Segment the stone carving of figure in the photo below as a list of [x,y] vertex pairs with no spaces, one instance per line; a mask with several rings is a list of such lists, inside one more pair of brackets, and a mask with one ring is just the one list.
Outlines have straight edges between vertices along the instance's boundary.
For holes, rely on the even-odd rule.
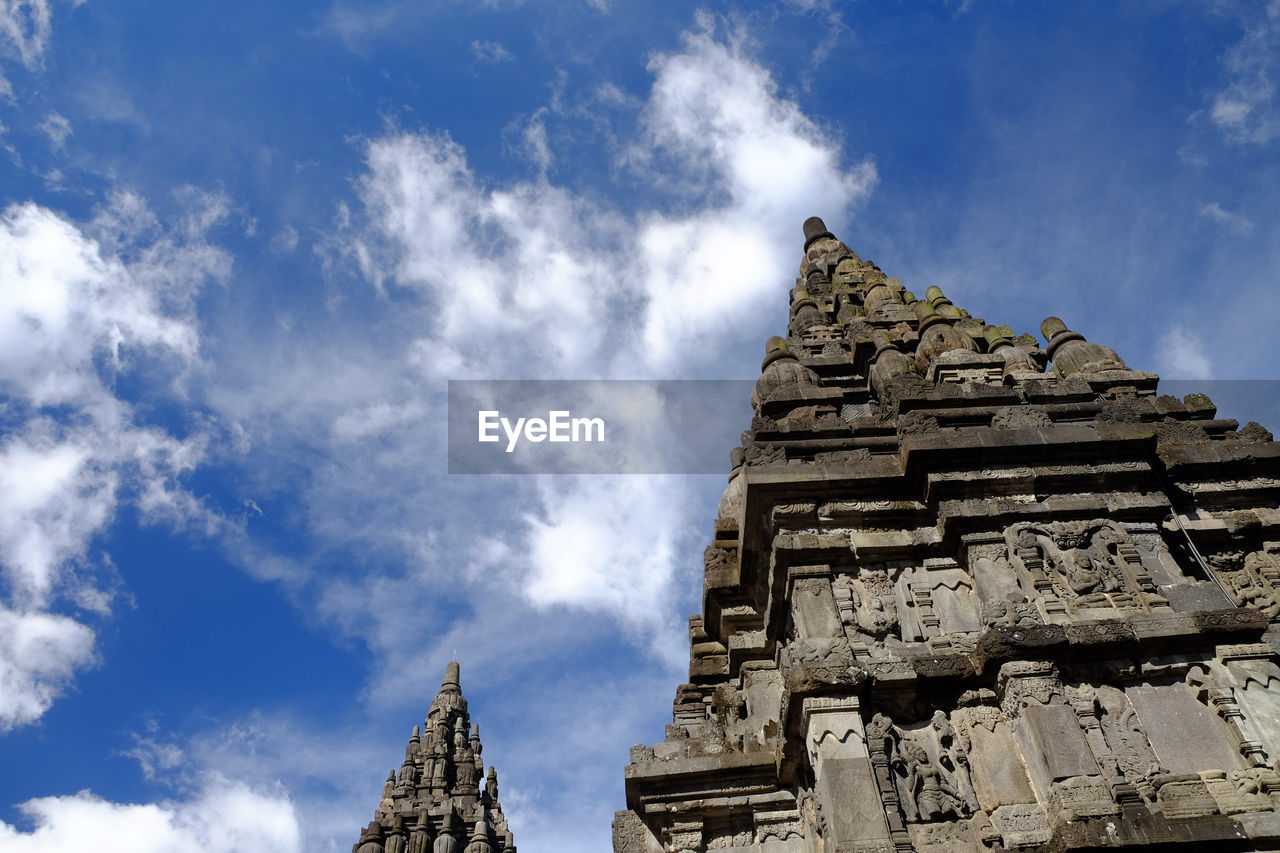
[[1122,587],[1114,572],[1102,562],[1091,556],[1087,551],[1073,550],[1064,554],[1059,565],[1059,571],[1067,587],[1065,591],[1068,597],[1078,597],[1081,604],[1102,602],[1106,600],[1105,593],[1117,591]]
[[1146,801],[1155,802],[1156,791],[1151,779],[1163,772],[1137,715],[1129,704],[1123,692],[1115,687],[1103,686],[1097,690],[1097,700],[1102,712],[1099,719],[1117,771],[1132,784]]
[[463,721],[460,716],[456,721],[453,738],[453,743],[456,751],[462,751],[467,745],[467,735]]
[[1072,593],[1078,596],[1094,592],[1101,583],[1102,576],[1095,563],[1086,553],[1077,551],[1069,554],[1063,561],[1063,570],[1068,586]]
[[475,786],[478,774],[475,761],[469,750],[464,748],[455,753],[454,759],[455,765],[456,783],[457,787],[468,789]]
[[1209,556],[1209,563],[1236,605],[1251,607],[1263,612],[1269,619],[1274,619],[1280,611],[1280,603],[1259,579],[1263,575],[1258,569],[1266,564],[1266,553],[1254,553],[1245,558],[1242,551],[1221,551]]
[[892,736],[893,726],[891,719],[883,713],[876,713],[865,726],[865,733],[870,750],[881,750],[886,754],[891,754],[893,750]]
[[433,745],[433,754],[432,767],[430,779],[433,787],[441,787],[446,783],[448,758],[447,736],[435,738]]
[[895,804],[901,809],[904,819],[909,822],[918,821],[918,812],[913,791],[909,787],[910,769],[902,758],[897,747],[897,733],[890,718],[882,713],[876,713],[865,727],[868,748],[882,799],[887,805]]
[[925,749],[920,744],[905,739],[900,746],[907,768],[907,789],[914,798],[918,820],[925,822],[962,817],[963,802],[959,794],[929,757]]
[[855,609],[855,618],[858,626],[861,630],[875,638],[881,639],[897,626],[896,607],[890,602],[891,610],[886,608],[884,600],[879,596],[871,594],[863,595],[854,587],[851,591],[852,604]]
[[940,764],[953,775],[960,796],[969,812],[976,812],[979,808],[976,792],[972,784],[969,762],[969,751],[970,745],[968,737],[957,732],[943,711],[936,710],[931,721],[931,726],[937,734],[943,752],[940,758]]
[[983,604],[982,613],[984,624],[993,627],[1011,627],[1017,624],[1016,615],[1008,602],[999,599],[995,599]]

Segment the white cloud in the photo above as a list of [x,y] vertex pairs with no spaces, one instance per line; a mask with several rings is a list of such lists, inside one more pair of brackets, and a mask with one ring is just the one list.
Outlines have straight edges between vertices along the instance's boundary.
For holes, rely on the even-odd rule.
[[505,62],[515,59],[514,55],[504,46],[499,42],[484,40],[473,40],[470,45],[473,54],[480,62],[495,63]]
[[[458,371],[494,370],[528,360],[521,346],[536,347],[541,370],[586,369],[602,347],[603,288],[613,277],[611,256],[595,247],[608,240],[609,217],[597,215],[590,203],[546,182],[519,184],[505,190],[487,190],[467,165],[464,150],[445,135],[401,133],[370,142],[367,151],[369,171],[359,184],[372,227],[348,245],[366,275],[380,287],[389,281],[418,292],[432,305],[433,327],[424,330],[432,351],[431,373],[442,377]],[[505,340],[504,349],[494,349],[492,340]]]
[[33,831],[28,834],[0,821],[0,846],[9,853],[56,853],[91,849],[105,853],[246,853],[252,850],[270,849],[285,852],[301,850],[301,834],[292,802],[280,789],[255,788],[214,775],[188,800],[141,804],[109,802],[85,790],[73,795],[34,799],[20,805],[22,812],[35,823]]
[[539,169],[544,176],[551,167],[554,159],[549,145],[545,120],[545,110],[538,110],[525,126],[522,134],[524,151],[529,158]]
[[38,719],[51,705],[56,695],[68,685],[75,671],[93,662],[93,632],[85,626],[68,617],[37,611],[20,612],[0,605],[0,732]]
[[1255,224],[1245,216],[1225,210],[1216,201],[1202,207],[1199,213],[1200,217],[1208,219],[1236,234],[1244,235],[1252,232],[1255,228]]
[[271,239],[271,246],[274,251],[283,254],[291,254],[297,247],[300,241],[300,236],[297,230],[291,225],[286,225]]
[[41,64],[51,31],[51,12],[48,0],[0,0],[0,54],[17,59],[29,69],[37,69]]
[[[15,59],[29,70],[36,70],[41,67],[51,31],[51,13],[48,0],[0,0],[0,58]],[[0,100],[13,101],[13,86],[0,70]]]
[[[500,372],[511,365],[525,371],[533,362],[552,375],[675,370],[681,356],[750,318],[785,290],[795,258],[798,222],[818,211],[836,225],[876,182],[875,168],[869,161],[843,168],[839,142],[826,136],[793,102],[780,98],[770,75],[735,42],[720,42],[706,29],[686,36],[684,52],[653,57],[654,88],[641,114],[644,133],[627,157],[669,177],[670,189],[682,195],[681,216],[643,209],[628,215],[543,179],[501,188],[487,188],[468,166],[464,150],[444,134],[397,132],[367,144],[368,172],[359,183],[370,226],[350,239],[347,247],[368,278],[381,288],[390,282],[419,291],[429,300],[436,320],[426,337],[439,364],[450,370]],[[544,132],[527,141],[540,168],[548,166],[552,156]],[[501,354],[487,343],[499,337],[505,342]]]
[[[539,491],[543,517],[526,516],[528,557],[531,568],[524,592],[537,606],[562,605],[616,612],[618,618],[638,623],[659,622],[669,614],[678,539],[690,535],[688,497],[676,478],[659,476],[598,477],[593,475],[579,478],[554,477],[540,478]],[[645,625],[654,630],[660,625]]]
[[1161,374],[1169,379],[1208,379],[1214,377],[1214,371],[1203,341],[1199,335],[1183,326],[1176,325],[1166,331],[1162,337],[1159,355],[1162,365]]
[[654,57],[649,64],[657,79],[643,114],[648,149],[638,153],[639,162],[666,157],[680,165],[679,180],[699,189],[703,203],[695,212],[677,217],[654,212],[641,216],[636,249],[646,276],[641,289],[647,298],[643,335],[648,355],[666,370],[674,369],[680,358],[722,329],[740,329],[747,317],[764,309],[785,287],[796,258],[796,225],[817,212],[826,216],[829,225],[837,228],[852,206],[867,197],[876,180],[876,169],[868,160],[847,169],[842,166],[840,141],[828,138],[793,102],[780,98],[769,72],[746,56],[740,43],[717,41],[708,30],[686,35],[684,53]]
[[77,113],[87,118],[107,122],[131,125],[144,132],[150,132],[150,123],[146,116],[127,91],[114,85],[109,79],[95,79],[84,82],[75,94]]
[[[120,193],[83,229],[47,209],[30,203],[8,207],[0,217],[0,387],[7,424],[0,445],[0,561],[9,600],[0,602],[0,674],[5,688],[0,706],[0,731],[37,720],[78,669],[93,662],[93,632],[78,616],[54,611],[63,601],[102,615],[109,612],[112,591],[96,584],[95,568],[115,569],[100,556],[90,559],[89,546],[111,521],[123,500],[137,507],[143,518],[183,523],[208,517],[178,481],[200,461],[205,441],[199,434],[179,440],[158,427],[137,423],[131,405],[115,395],[116,378],[142,368],[173,379],[198,359],[192,300],[205,279],[225,271],[226,257],[203,243],[201,227],[211,222],[207,209],[194,210],[181,239],[154,233],[155,221],[138,197]],[[116,252],[128,248],[128,262]]]
[[72,128],[68,119],[56,112],[50,112],[37,127],[49,137],[52,146],[56,151],[63,147],[67,138],[73,133]]
[[[544,136],[534,148],[545,152],[537,179],[494,186],[474,172],[462,147],[443,133],[394,131],[366,143],[366,172],[356,181],[364,216],[343,216],[326,252],[351,259],[375,287],[392,322],[374,342],[361,339],[344,352],[330,347],[333,363],[280,366],[288,380],[259,360],[265,387],[228,390],[219,405],[253,434],[307,435],[312,423],[329,425],[315,440],[345,460],[342,477],[315,475],[307,485],[311,538],[408,552],[432,579],[450,574],[438,555],[450,547],[423,532],[421,507],[491,501],[492,491],[433,480],[402,462],[429,455],[446,378],[689,376],[719,369],[710,353],[759,344],[783,321],[776,308],[794,279],[801,221],[819,212],[836,228],[870,192],[877,175],[870,161],[844,166],[839,144],[779,93],[769,73],[736,38],[718,39],[709,20],[685,37],[682,51],[652,57],[653,89],[638,111],[640,129],[627,161],[646,164],[645,175],[665,174],[679,214],[666,214],[642,203],[630,209],[549,181],[543,169],[553,155]],[[699,565],[702,543],[677,542],[687,531],[678,512],[691,488],[687,483],[603,478],[511,484],[501,505],[529,513],[527,528],[509,524],[502,533],[466,516],[449,518],[450,536],[468,544],[472,527],[483,526],[482,541],[503,540],[505,575],[518,580],[528,603],[540,608],[567,606],[602,613],[651,638],[659,625],[679,624],[672,585],[679,566]],[[335,610],[351,629],[388,653],[420,632],[405,632],[398,608],[354,605],[360,588],[331,580]],[[365,577],[365,597],[387,601]],[[454,591],[463,598],[481,594],[478,584]],[[347,509],[355,503],[364,508],[356,525]]]
[[1228,50],[1222,61],[1228,76],[1226,86],[1215,94],[1209,110],[1210,118],[1230,140],[1240,143],[1266,144],[1280,137],[1280,107],[1277,103],[1275,81],[1280,75],[1280,0],[1272,0],[1266,6],[1256,3],[1244,3],[1235,8],[1243,30],[1242,38]]
[[[268,846],[265,842],[278,840],[284,850],[347,850],[373,814],[388,769],[402,758],[403,740],[414,718],[426,710],[426,697],[415,706],[413,713],[378,727],[365,720],[332,728],[320,719],[256,712],[232,722],[178,732],[164,731],[152,720],[145,735],[134,734],[134,747],[121,755],[137,760],[147,780],[174,793],[170,797],[153,804],[113,808],[147,809],[176,815],[205,803],[222,812],[225,827],[245,830],[234,842],[205,834],[202,824],[179,824],[181,841],[195,841],[203,853],[225,850],[259,850]],[[313,748],[318,741],[327,744],[323,751]]]

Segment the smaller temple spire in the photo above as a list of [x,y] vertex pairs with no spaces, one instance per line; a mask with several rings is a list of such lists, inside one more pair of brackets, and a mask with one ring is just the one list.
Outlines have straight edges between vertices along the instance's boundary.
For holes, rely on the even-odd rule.
[[464,845],[472,853],[505,853],[512,850],[511,833],[497,798],[496,774],[491,771],[483,790],[479,784],[485,777],[479,726],[472,722],[460,683],[460,666],[455,659],[447,665],[441,687],[431,703],[425,727],[413,726],[399,773],[391,771],[374,819],[353,849],[357,853],[462,853]]

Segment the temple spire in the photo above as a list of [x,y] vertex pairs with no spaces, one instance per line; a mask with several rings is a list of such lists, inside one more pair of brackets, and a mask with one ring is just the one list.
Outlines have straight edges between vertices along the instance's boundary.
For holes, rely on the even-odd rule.
[[491,785],[480,786],[485,777],[479,726],[472,722],[460,685],[460,665],[454,659],[447,664],[441,686],[431,703],[422,728],[414,726],[405,750],[405,758],[399,773],[391,772],[374,820],[363,833],[354,849],[356,853],[438,853],[461,850],[462,843],[475,853],[514,851],[510,830],[497,797],[496,775],[490,767]]

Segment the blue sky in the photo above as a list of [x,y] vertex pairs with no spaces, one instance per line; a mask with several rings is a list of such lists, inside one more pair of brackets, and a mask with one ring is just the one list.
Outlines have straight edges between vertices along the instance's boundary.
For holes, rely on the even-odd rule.
[[934,283],[975,314],[1031,333],[1051,313],[1136,366],[1178,378],[1275,379],[1280,301],[1280,2],[1017,3],[981,0],[923,3],[624,3],[619,0],[213,4],[0,0],[0,768],[0,850],[146,850],[349,850],[456,647],[466,690],[521,850],[606,850],[630,744],[660,740],[687,657],[686,615],[697,610],[701,565],[722,477],[450,477],[445,473],[444,386],[449,378],[754,378],[767,336],[783,331],[805,216],[821,215],[838,236],[917,292]]

